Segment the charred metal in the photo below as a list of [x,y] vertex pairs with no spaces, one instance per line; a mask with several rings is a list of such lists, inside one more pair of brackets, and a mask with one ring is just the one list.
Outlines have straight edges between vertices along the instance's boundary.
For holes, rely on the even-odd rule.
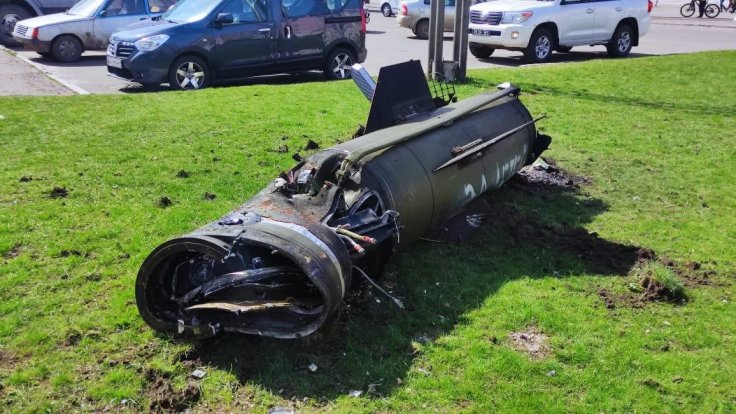
[[193,232],[166,242],[154,250],[143,263],[136,280],[136,299],[141,316],[153,329],[193,337],[206,337],[225,331],[281,338],[298,338],[315,332],[340,307],[356,277],[378,276],[394,251],[407,246],[457,214],[478,195],[501,186],[524,166],[533,162],[550,143],[550,137],[538,133],[531,115],[518,98],[519,88],[511,86],[455,103],[454,91],[442,86],[443,95],[432,97],[418,61],[382,68],[377,83],[365,82],[369,90],[362,91],[373,101],[364,135],[301,159],[295,167],[279,175],[252,199],[220,219]]

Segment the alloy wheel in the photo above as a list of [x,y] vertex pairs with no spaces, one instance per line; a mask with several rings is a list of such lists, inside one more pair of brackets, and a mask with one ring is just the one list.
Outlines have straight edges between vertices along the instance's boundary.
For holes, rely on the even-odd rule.
[[334,58],[332,62],[332,69],[334,74],[336,78],[341,79],[345,79],[350,77],[350,68],[352,65],[352,58],[346,53],[338,53]]
[[550,39],[546,36],[540,36],[537,40],[535,47],[535,52],[537,59],[542,60],[546,59],[546,58],[551,52],[551,43]]
[[0,21],[0,29],[9,35],[11,35],[14,30],[15,26],[18,21],[22,20],[21,16],[14,14],[6,14]]
[[629,32],[625,31],[623,31],[619,36],[617,41],[617,45],[619,52],[624,53],[626,53],[629,49],[631,42],[631,37]]
[[198,64],[194,62],[184,62],[176,69],[176,79],[178,86],[182,89],[198,89],[204,85],[205,75],[203,68]]

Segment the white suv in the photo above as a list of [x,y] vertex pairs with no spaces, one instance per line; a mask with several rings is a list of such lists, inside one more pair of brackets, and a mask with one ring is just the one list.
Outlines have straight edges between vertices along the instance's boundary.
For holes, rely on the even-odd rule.
[[523,51],[525,60],[538,63],[548,61],[553,50],[565,53],[570,51],[573,46],[586,45],[606,45],[609,55],[613,57],[622,57],[628,55],[632,47],[638,45],[640,37],[647,33],[651,24],[650,14],[653,3],[649,0],[501,0],[473,5],[470,9],[469,40],[470,53],[479,58],[488,58],[496,48]]

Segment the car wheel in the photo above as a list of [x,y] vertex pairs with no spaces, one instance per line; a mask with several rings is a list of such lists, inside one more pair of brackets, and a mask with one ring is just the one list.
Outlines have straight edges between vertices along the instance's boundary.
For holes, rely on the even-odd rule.
[[192,90],[203,89],[210,85],[212,77],[211,72],[206,62],[198,57],[191,55],[185,55],[176,59],[169,69],[169,83],[171,88],[177,90]]
[[687,3],[689,4],[684,4],[680,9],[680,14],[684,17],[690,17],[694,15],[695,11],[694,3]]
[[428,19],[423,19],[418,22],[414,31],[417,36],[421,39],[428,39],[430,30],[429,27],[429,23]]
[[381,8],[381,13],[382,11],[383,16],[387,17],[391,17],[393,13],[391,7],[388,3],[384,3]]
[[350,69],[355,62],[355,58],[352,52],[346,48],[338,47],[330,53],[325,63],[323,70],[326,77],[331,80],[337,80],[348,79],[351,77],[351,73]]
[[30,18],[32,15],[26,8],[13,4],[4,4],[0,6],[0,44],[7,46],[18,46],[21,44],[13,39],[12,35],[15,25],[18,21]]
[[626,24],[620,24],[617,28],[607,47],[608,54],[612,57],[624,57],[628,55],[632,47],[634,38],[632,28]]
[[51,53],[55,59],[61,62],[74,62],[78,60],[83,52],[83,46],[80,40],[74,36],[70,35],[61,35],[53,40],[51,48]]
[[570,53],[570,52],[572,49],[572,47],[570,46],[558,46],[556,49],[557,52],[562,53]]
[[528,45],[524,53],[524,59],[531,63],[542,63],[548,61],[551,57],[555,42],[553,35],[547,28],[538,28],[533,32]]
[[469,49],[472,55],[480,59],[486,59],[490,57],[493,53],[495,49],[488,46],[475,43],[469,43]]

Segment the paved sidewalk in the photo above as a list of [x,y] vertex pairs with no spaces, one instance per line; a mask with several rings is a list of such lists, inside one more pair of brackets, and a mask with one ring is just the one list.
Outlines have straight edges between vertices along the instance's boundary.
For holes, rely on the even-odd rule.
[[4,48],[0,48],[0,77],[4,80],[0,84],[0,96],[17,95],[73,95],[73,91],[45,75],[45,74],[34,67],[26,63],[17,57],[10,51]]
[[[697,13],[692,17],[686,18],[681,16],[679,11],[682,5],[686,3],[685,1],[675,4],[661,4],[653,9],[651,14],[653,24],[665,24],[689,26],[714,27],[725,28],[731,28],[736,29],[736,22],[733,20],[736,15],[731,13],[722,11],[717,17],[712,19],[706,17],[698,18]],[[716,1],[709,1],[709,3],[716,3]]]

